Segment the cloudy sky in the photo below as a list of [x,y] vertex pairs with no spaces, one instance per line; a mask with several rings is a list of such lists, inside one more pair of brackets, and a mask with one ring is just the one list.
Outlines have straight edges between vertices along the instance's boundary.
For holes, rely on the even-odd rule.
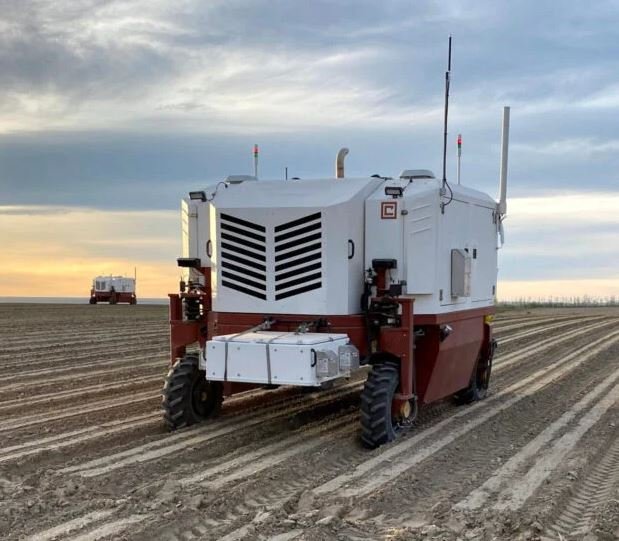
[[505,249],[500,254],[500,297],[619,294],[619,37],[619,1],[509,1],[217,0],[0,0],[0,243],[0,295],[85,295],[95,273],[130,273],[137,265],[142,296],[161,297],[176,289],[179,246],[178,203],[185,192],[231,174],[251,173],[251,145],[261,144],[261,178],[281,178],[287,165],[292,176],[331,176],[335,151],[348,145],[347,175],[394,174],[405,168],[428,168],[440,172],[443,87],[447,36],[454,38],[450,132],[449,177],[455,175],[455,135],[463,133],[463,183],[495,194],[498,181],[501,107],[512,105],[509,199]]

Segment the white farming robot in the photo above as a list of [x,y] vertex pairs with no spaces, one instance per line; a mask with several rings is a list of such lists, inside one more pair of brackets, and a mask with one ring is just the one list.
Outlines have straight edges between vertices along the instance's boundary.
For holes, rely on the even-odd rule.
[[[428,170],[405,170],[397,177],[344,178],[345,148],[337,154],[335,179],[258,181],[255,177],[234,177],[191,194],[182,204],[183,257],[177,260],[188,276],[181,283],[181,293],[170,295],[171,367],[163,391],[164,420],[170,429],[187,426],[218,413],[224,397],[257,386],[283,385],[320,388],[339,378],[348,378],[363,365],[371,365],[361,396],[362,442],[372,448],[394,439],[399,428],[410,423],[421,405],[453,396],[462,404],[486,397],[495,345],[490,325],[496,292],[497,254],[505,212],[509,108],[504,109],[500,202],[476,190],[439,180]],[[186,345],[198,342],[200,354],[187,354]]]

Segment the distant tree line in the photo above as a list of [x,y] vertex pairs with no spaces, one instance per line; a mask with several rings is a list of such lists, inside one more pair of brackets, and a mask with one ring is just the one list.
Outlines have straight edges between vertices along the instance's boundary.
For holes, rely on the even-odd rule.
[[559,297],[553,296],[532,298],[534,297],[519,297],[519,298],[497,301],[498,306],[507,307],[525,308],[546,307],[598,307],[619,306],[619,299],[614,295],[603,297],[585,295],[583,296],[573,296]]

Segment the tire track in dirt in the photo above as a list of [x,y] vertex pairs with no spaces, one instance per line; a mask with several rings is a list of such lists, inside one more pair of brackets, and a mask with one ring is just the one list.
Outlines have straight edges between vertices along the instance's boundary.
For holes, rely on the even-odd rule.
[[601,504],[609,500],[615,487],[619,486],[619,440],[615,439],[610,448],[601,454],[602,456],[585,478],[577,487],[574,494],[564,506],[553,526],[547,531],[547,535],[557,540],[559,534],[574,536],[585,536],[591,529],[594,515]]
[[[587,359],[582,356],[580,362],[572,363],[560,374],[555,373],[556,364],[557,365],[563,364],[560,361],[556,362],[554,366],[549,367],[548,371],[552,372],[551,376],[550,381],[554,381],[554,380],[562,375],[566,371],[573,368],[583,362]],[[531,379],[532,380],[540,377],[544,373],[544,369],[536,373]],[[584,350],[589,348],[589,346],[576,351],[572,356],[578,355],[584,351]],[[313,479],[310,475],[306,480],[306,486],[308,482],[313,482]],[[245,482],[248,478],[248,473],[247,471],[243,479]],[[594,355],[598,351],[590,353],[588,358]],[[531,381],[526,381],[520,384],[522,385],[526,385]],[[254,461],[253,465],[256,466],[261,465],[255,461]],[[513,386],[509,389],[505,392],[510,392],[513,390]],[[362,453],[363,459],[367,456],[365,452]],[[345,463],[348,467],[350,464],[349,459]],[[568,357],[564,362],[568,362],[572,357]],[[229,526],[230,520],[226,520],[226,525]],[[226,463],[219,465],[219,467],[228,467],[223,465]],[[548,383],[548,378],[544,382],[544,383]],[[535,389],[531,392],[534,392],[538,389]],[[470,409],[466,414],[470,413]],[[556,372],[560,372],[558,369]],[[346,470],[346,467],[342,468]],[[277,506],[273,507],[277,509]],[[298,487],[296,489],[298,492]],[[619,334],[619,331],[616,332]],[[243,528],[243,526],[240,527]]]
[[497,496],[497,500],[492,507],[500,511],[520,509],[539,487],[583,437],[619,399],[619,385],[615,385],[599,402],[592,407],[572,429],[564,434],[550,446],[546,453],[539,457],[525,475],[513,480],[511,486],[505,487]]
[[[364,496],[378,489],[470,431],[496,415],[535,393],[619,341],[619,330],[599,340],[596,346],[588,345],[577,350],[563,359],[555,362],[483,401],[474,404],[465,410],[460,411],[421,433],[394,445],[384,452],[360,464],[350,473],[344,474],[316,488],[313,492],[318,496],[331,495],[344,498]],[[423,447],[417,446],[446,427],[446,434]],[[461,423],[453,427],[454,422],[466,416],[473,417],[465,424]],[[397,463],[393,464],[389,461],[397,458]]]
[[[334,397],[341,392],[346,392],[346,384],[327,391],[323,391],[318,397],[297,392],[295,388],[284,388],[274,391],[254,390],[239,394],[227,400],[222,417],[207,425],[161,436],[162,439],[178,440],[182,441],[183,437],[191,435],[191,431],[201,427],[203,431],[212,429],[214,425],[224,425],[237,417],[242,412],[245,416],[264,415],[268,417],[271,413],[280,411],[283,405],[292,414],[302,413],[304,408],[321,405],[322,398]],[[49,450],[79,445],[87,441],[99,439],[109,440],[109,436],[131,429],[145,428],[154,424],[161,424],[162,410],[149,408],[148,412],[122,420],[116,420],[101,424],[89,425],[82,429],[65,432],[41,439],[29,440],[0,451],[0,462],[17,460]],[[267,393],[274,395],[273,400],[262,404],[252,412],[252,404],[262,393],[264,397]],[[350,384],[360,390],[363,381],[359,379]],[[160,393],[153,393],[152,398],[160,401]],[[117,396],[118,404],[123,404],[124,397]],[[14,452],[4,455],[9,449]],[[25,451],[16,452],[17,448]],[[72,409],[71,414],[76,413]]]
[[[209,489],[209,493],[217,494],[221,491],[228,494],[235,490],[240,494],[240,502],[234,507],[234,512],[222,517],[215,513],[210,516],[201,516],[182,526],[164,529],[170,532],[166,539],[189,539],[199,535],[212,539],[236,539],[253,532],[256,527],[254,516],[266,512],[281,510],[285,505],[297,499],[303,493],[308,493],[317,481],[317,476],[331,478],[350,467],[351,462],[359,462],[367,458],[368,451],[352,441],[346,431],[342,431],[339,436],[340,442],[326,440],[321,448],[304,449],[303,444],[293,445],[287,436],[277,443],[279,449],[288,443],[288,450],[275,455],[276,465],[269,450],[263,451],[263,447],[249,446],[238,449],[238,454],[199,471],[186,477],[180,477],[179,484],[191,490],[196,482]],[[429,426],[445,413],[453,410],[453,406],[441,403],[422,408],[417,428]],[[272,473],[273,466],[283,464],[282,458],[289,459],[295,456],[294,475]],[[203,481],[211,474],[218,475],[223,471],[234,471],[247,462],[252,462],[244,468],[242,479],[234,473],[228,478],[215,477],[213,483]],[[264,479],[253,479],[268,471],[267,478],[274,477],[277,481],[268,483],[268,488],[264,488]],[[153,516],[149,529],[154,532],[158,530],[157,517]],[[357,422],[349,428],[350,432],[358,432]],[[328,452],[332,448],[343,449],[343,453]],[[351,416],[356,422],[358,411],[354,411]],[[143,535],[146,540],[152,536],[148,532]],[[238,488],[233,482],[244,483]]]
[[[215,515],[210,516],[203,514],[199,518],[193,517],[187,522],[177,525],[164,527],[164,538],[172,540],[193,538],[199,535],[211,539],[242,539],[251,534],[258,525],[266,520],[271,513],[281,509],[287,504],[294,501],[303,493],[310,489],[315,480],[306,467],[301,467],[300,474],[291,478],[286,477],[285,482],[271,483],[267,492],[259,483],[249,488],[242,487],[240,500],[232,507],[228,507],[225,516]],[[347,466],[347,461],[343,456],[323,454],[320,461],[321,475],[333,476]],[[331,434],[330,440],[324,441],[322,445],[337,445],[338,441],[345,442],[354,427],[347,427]],[[158,517],[153,515],[149,527],[151,532],[159,531],[161,527],[157,522]],[[295,450],[297,455],[303,452],[299,444]],[[147,530],[144,537],[148,538],[152,536]],[[228,485],[226,490],[239,489]],[[311,448],[304,451],[311,453]],[[279,462],[281,454],[276,457]]]
[[[343,470],[350,469],[350,463],[351,461],[355,462],[357,460],[362,461],[367,460],[367,453],[362,451],[358,455],[354,456],[350,456],[344,461],[344,465]],[[386,467],[386,469],[392,469],[396,464],[396,468],[398,463],[396,458],[390,457],[389,459],[389,463]],[[269,509],[273,511],[281,508],[283,504],[278,505],[277,502],[269,502]],[[239,532],[246,532],[249,525],[247,524],[242,525],[236,530],[232,533]],[[307,477],[308,481],[305,486],[306,489],[310,489],[313,482],[313,477],[310,475]],[[374,479],[377,472],[371,471],[368,476],[372,479]],[[553,373],[553,377],[556,378],[560,376],[560,374]],[[183,538],[183,535],[178,535],[171,538]],[[576,366],[573,363],[568,369],[572,369]],[[246,474],[243,479],[243,480],[247,482],[248,478]],[[368,491],[372,494],[375,494],[374,489]],[[345,497],[347,500],[350,495],[346,493]],[[215,488],[221,488],[219,485],[215,484]],[[582,351],[586,348],[582,348],[578,353],[582,353]],[[202,477],[201,475],[198,475],[198,479]],[[541,374],[536,374],[537,378]],[[324,496],[321,493],[319,496],[320,497]],[[619,336],[617,337],[617,341],[619,341]],[[297,494],[300,493],[298,489]],[[619,331],[616,332],[619,335]],[[432,430],[431,428],[428,430]]]
[[199,483],[210,490],[218,490],[233,482],[242,480],[250,476],[255,475],[284,461],[300,453],[309,451],[329,441],[330,437],[347,436],[356,431],[357,427],[352,424],[358,417],[358,412],[337,418],[333,421],[326,422],[318,421],[313,426],[289,435],[284,439],[276,437],[274,443],[264,442],[260,448],[250,453],[244,453],[237,457],[201,471],[196,474],[179,479],[179,484],[185,486]]
[[139,463],[161,459],[185,449],[243,430],[255,427],[266,422],[274,422],[301,412],[309,415],[308,406],[313,410],[317,410],[322,406],[328,406],[340,402],[345,403],[355,401],[361,384],[357,381],[342,386],[332,392],[328,392],[310,404],[303,400],[292,407],[282,409],[277,405],[273,408],[266,408],[253,415],[247,416],[241,420],[228,419],[218,422],[203,424],[191,429],[170,434],[160,439],[144,444],[110,455],[105,456],[59,470],[59,473],[74,473],[83,477],[94,477],[109,473],[124,467]]
[[139,523],[146,518],[144,515],[132,515],[103,525],[82,534],[67,539],[67,541],[95,541],[107,538],[117,539],[117,536],[123,533],[131,526]]
[[81,534],[69,537],[64,537],[73,532],[85,529],[91,526],[98,521],[113,513],[113,511],[91,512],[87,516],[72,520],[68,522],[27,538],[27,541],[51,541],[61,537],[67,541],[94,541],[110,537],[115,538],[123,532],[129,527],[142,521],[145,517],[141,515],[134,515],[107,523]]
[[[457,525],[466,525],[475,531],[474,538],[540,539],[536,535],[547,521],[545,509],[556,499],[556,486],[575,478],[566,476],[567,463],[572,463],[577,457],[567,457],[559,463],[562,471],[555,474],[527,502],[527,506],[516,512],[494,511],[490,508],[497,495],[490,494],[486,505],[466,511],[464,515],[448,511],[450,506],[475,491],[484,480],[490,478],[506,464],[519,460],[522,466],[512,479],[505,479],[506,486],[523,476],[526,471],[527,457],[513,458],[522,450],[531,449],[531,443],[539,434],[542,439],[547,433],[546,428],[551,426],[576,403],[567,397],[584,397],[589,392],[589,403],[581,410],[576,406],[576,419],[609,390],[617,381],[619,364],[615,361],[619,350],[616,342],[585,364],[571,371],[554,384],[546,388],[531,400],[527,400],[507,414],[502,415],[439,453],[430,461],[404,475],[382,492],[374,493],[372,503],[366,498],[364,502],[368,509],[382,509],[397,508],[397,500],[392,496],[407,491],[409,496],[419,502],[412,512],[390,516],[389,520],[378,520],[379,531],[386,532],[388,528],[408,523],[417,533],[424,530],[428,524],[440,524],[443,520],[443,529],[437,529],[437,539],[442,531],[446,539],[452,539],[453,532],[461,533]],[[511,534],[513,527],[532,523],[537,519],[530,533]],[[593,434],[580,447],[581,453],[584,445],[592,445],[597,435]],[[605,430],[606,422],[595,424],[597,433]],[[547,450],[543,447],[532,455],[543,455]],[[609,422],[614,416],[606,413],[606,418]]]
[[[592,411],[603,403],[604,397],[619,398],[617,391],[619,387],[615,385],[619,378],[619,369],[603,380],[557,419],[531,440],[519,451],[515,454],[485,482],[457,504],[454,508],[470,510],[478,509],[485,505],[489,499],[495,500],[498,494],[503,492],[508,486],[518,482],[528,461],[541,454],[547,454],[546,447],[556,438],[557,434],[567,427],[576,417],[588,411]],[[599,400],[598,404],[594,403]]]
[[27,538],[28,541],[52,541],[59,538],[60,536],[69,534],[86,527],[93,523],[108,517],[114,513],[113,509],[105,511],[95,511],[62,524],[41,532],[33,536]]

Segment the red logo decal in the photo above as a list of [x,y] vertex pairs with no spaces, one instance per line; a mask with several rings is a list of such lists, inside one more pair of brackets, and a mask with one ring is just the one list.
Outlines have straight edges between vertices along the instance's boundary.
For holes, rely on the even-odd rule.
[[381,203],[381,219],[397,219],[397,201],[385,201]]

